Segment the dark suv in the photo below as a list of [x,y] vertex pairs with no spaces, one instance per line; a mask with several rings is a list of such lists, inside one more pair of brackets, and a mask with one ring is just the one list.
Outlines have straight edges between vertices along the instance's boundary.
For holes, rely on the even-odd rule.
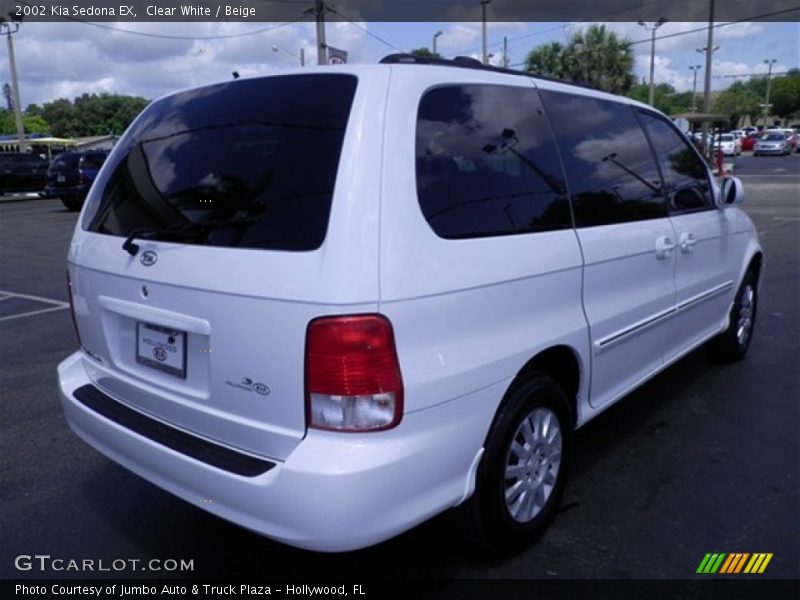
[[0,195],[15,192],[40,191],[44,189],[47,166],[47,161],[36,154],[16,153],[0,153]]
[[59,197],[67,209],[74,211],[80,210],[90,187],[105,159],[108,154],[106,150],[92,150],[83,152],[63,152],[54,159],[47,173],[47,185],[44,196],[51,198]]

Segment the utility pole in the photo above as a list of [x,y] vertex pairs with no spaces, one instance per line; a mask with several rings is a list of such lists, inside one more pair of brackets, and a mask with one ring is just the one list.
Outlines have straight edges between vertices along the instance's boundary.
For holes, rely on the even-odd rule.
[[656,33],[657,29],[667,22],[666,18],[662,17],[651,26],[640,20],[638,24],[647,30],[652,32],[651,45],[650,76],[649,105],[654,106],[655,97],[654,76],[654,67],[655,47]]
[[276,52],[282,51],[300,60],[300,66],[305,66],[305,48],[301,47],[299,56],[288,50],[282,46],[273,43],[272,48],[273,52],[278,53]]
[[5,35],[7,39],[7,45],[9,58],[13,100],[19,152],[24,153],[28,150],[21,110],[21,104],[13,44],[12,34],[16,33],[19,29],[19,23],[13,23],[13,30],[12,23],[6,22],[4,19],[0,21],[0,34]]
[[327,47],[325,37],[325,4],[323,0],[315,0],[315,5],[314,10],[316,18],[317,50],[318,48],[318,65],[323,65],[327,64]]
[[437,38],[444,34],[442,30],[438,30],[433,36],[432,41],[432,53],[435,57],[437,54]]
[[697,109],[696,102],[697,73],[698,70],[701,69],[701,65],[695,65],[689,67],[693,72],[693,89],[691,110],[695,113]]
[[503,66],[504,68],[508,68],[509,62],[508,47],[508,43],[507,36],[503,36]]
[[770,107],[771,75],[772,67],[777,61],[777,59],[767,59],[762,62],[768,65],[767,85],[766,90],[766,94],[764,106],[764,122],[765,128],[768,124],[768,120]]
[[[703,109],[704,114],[709,114],[710,108],[710,95],[713,53],[719,48],[713,46],[714,19],[715,9],[715,0],[710,0],[709,21],[708,25],[707,44],[704,50],[706,59],[705,70]],[[710,161],[712,159],[708,133],[709,127],[708,121],[702,121],[702,136],[704,149]]]
[[482,0],[480,1],[482,12],[482,62],[484,65],[488,64],[489,59],[488,55],[487,46],[487,11],[486,7],[492,0]]

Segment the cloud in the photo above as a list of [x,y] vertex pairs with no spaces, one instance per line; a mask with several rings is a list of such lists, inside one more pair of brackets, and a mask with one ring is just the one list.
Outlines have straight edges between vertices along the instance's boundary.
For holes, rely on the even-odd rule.
[[[300,49],[304,47],[308,66],[317,63],[315,27],[313,23],[301,23],[263,31],[280,23],[102,23],[103,27],[77,23],[25,23],[14,39],[22,105],[40,104],[62,97],[71,99],[84,93],[112,92],[140,96],[151,99],[179,90],[229,79],[234,69],[244,77],[267,73],[279,68],[299,66]],[[348,50],[351,62],[373,62],[379,57],[392,51],[371,38],[359,27],[342,21],[327,23],[327,41],[331,46]],[[108,28],[122,28],[148,34],[184,36],[198,39],[167,39],[125,33]],[[0,60],[0,80],[9,81],[7,60]],[[204,37],[241,34],[255,31],[260,33],[222,39],[199,39]],[[273,43],[279,45],[278,53],[272,50]],[[366,30],[370,24],[359,23]]]

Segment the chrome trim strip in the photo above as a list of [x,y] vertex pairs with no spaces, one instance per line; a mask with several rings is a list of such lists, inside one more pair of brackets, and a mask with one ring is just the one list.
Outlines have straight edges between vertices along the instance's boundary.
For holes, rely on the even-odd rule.
[[734,281],[727,281],[692,297],[684,301],[677,305],[664,310],[595,342],[595,355],[604,351],[622,341],[629,336],[634,335],[671,317],[698,304],[717,296],[727,291],[733,287]]
[[689,308],[694,305],[710,299],[728,290],[733,287],[734,282],[731,280],[692,297],[678,304],[677,309],[680,311]]
[[595,352],[599,353],[607,349],[621,341],[628,336],[638,333],[672,316],[677,313],[677,308],[673,306],[634,324],[622,330],[595,342]]

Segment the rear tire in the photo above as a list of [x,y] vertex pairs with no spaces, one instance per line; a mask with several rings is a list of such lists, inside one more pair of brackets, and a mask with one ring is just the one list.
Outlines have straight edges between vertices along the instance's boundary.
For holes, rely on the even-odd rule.
[[462,532],[469,542],[491,553],[503,553],[519,549],[529,544],[541,534],[554,516],[564,490],[571,452],[573,426],[565,393],[551,377],[533,371],[512,385],[496,416],[486,440],[484,453],[477,472],[475,492],[471,498],[455,510]]
[[70,198],[65,198],[61,198],[62,203],[68,210],[72,212],[76,212],[80,210],[83,204],[83,199],[74,197]]
[[716,362],[730,363],[742,360],[746,355],[750,345],[755,324],[758,303],[757,276],[754,270],[750,269],[745,276],[735,298],[729,316],[729,324],[726,330],[708,342],[706,347],[709,357]]

